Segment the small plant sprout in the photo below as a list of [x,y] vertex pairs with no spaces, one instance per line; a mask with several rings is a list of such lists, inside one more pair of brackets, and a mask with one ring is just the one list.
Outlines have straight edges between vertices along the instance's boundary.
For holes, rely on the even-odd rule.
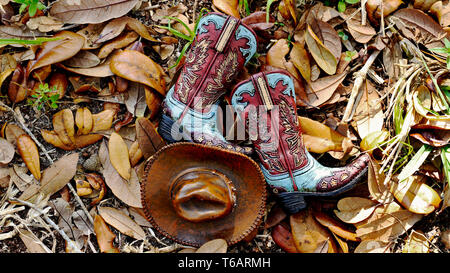
[[53,92],[54,94],[56,90],[56,86],[51,89],[49,87],[47,83],[43,84],[41,83],[36,91],[36,93],[30,96],[32,97],[27,100],[28,105],[40,111],[47,106],[51,108],[52,109],[56,109],[58,108],[58,104],[59,94],[55,94],[51,95]]
[[36,15],[37,10],[42,10],[46,8],[47,7],[38,0],[12,0],[15,2],[21,4],[19,11],[20,15],[28,6],[28,12],[31,18],[32,17]]
[[446,59],[447,69],[450,69],[450,41],[446,38],[444,38],[444,47],[442,48],[434,48],[430,49],[432,52],[439,53],[446,55],[447,58]]

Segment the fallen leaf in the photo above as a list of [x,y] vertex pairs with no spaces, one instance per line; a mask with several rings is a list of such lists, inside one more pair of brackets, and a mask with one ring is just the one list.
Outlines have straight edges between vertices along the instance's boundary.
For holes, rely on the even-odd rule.
[[108,109],[92,115],[93,123],[92,131],[93,133],[103,131],[109,130],[111,128],[114,118],[115,114],[115,110]]
[[303,45],[297,42],[296,42],[292,44],[292,48],[290,54],[290,59],[295,66],[299,71],[305,80],[308,82],[311,80],[311,70],[309,58],[308,54]]
[[120,49],[125,47],[129,45],[139,38],[139,36],[136,32],[132,31],[130,31],[122,34],[111,41],[105,44],[100,50],[97,56],[101,59],[106,58],[112,52],[117,49]]
[[337,67],[337,59],[333,54],[322,42],[319,38],[313,31],[308,24],[307,30],[305,33],[305,41],[308,47],[309,51],[320,68],[329,75],[334,75],[336,71]]
[[378,25],[381,18],[381,5],[382,3],[383,15],[385,19],[389,14],[390,14],[396,10],[403,2],[402,0],[367,0],[366,5],[367,16],[372,23],[376,25]]
[[356,248],[353,253],[389,253],[389,243],[380,241],[372,240],[365,240],[367,241],[362,241]]
[[164,79],[162,77],[162,72],[158,66],[155,62],[145,55],[137,51],[133,50],[125,50],[112,57],[110,68],[113,73],[119,76],[128,80],[141,83],[146,85],[156,90],[165,97],[165,89],[166,87]]
[[33,40],[37,38],[37,37],[41,37],[45,35],[44,34],[38,31],[31,30],[27,28],[23,27],[15,26],[16,25],[9,26],[5,25],[1,25],[0,28],[0,39],[16,39],[29,40]]
[[430,8],[429,12],[437,17],[438,21],[439,22],[441,26],[446,27],[450,25],[450,6],[448,2],[444,5],[442,1],[436,1]]
[[4,54],[0,55],[0,89],[5,79],[14,72],[17,66],[17,62],[14,57],[10,54]]
[[50,14],[67,24],[96,24],[104,22],[114,18],[120,17],[128,13],[138,2],[138,0],[107,0],[99,2],[98,1],[82,0],[72,1],[74,0],[59,0],[53,4],[50,10]]
[[135,170],[133,168],[131,171],[131,179],[127,181],[121,177],[111,164],[109,157],[109,153],[105,142],[102,142],[98,152],[103,168],[102,174],[105,179],[105,182],[111,190],[115,196],[121,200],[126,204],[130,206],[140,208],[142,207],[140,189],[140,184]]
[[100,48],[102,45],[101,43],[97,43],[97,39],[98,40],[102,30],[104,28],[105,24],[106,23],[101,23],[99,24],[90,24],[84,28],[76,32],[78,34],[84,37],[85,37],[85,41],[83,45],[82,50],[88,50]]
[[407,239],[406,237],[405,243],[402,248],[402,253],[428,253],[429,251],[430,246],[427,237],[422,233],[424,232],[418,231],[412,230],[412,231],[409,235]]
[[17,143],[17,149],[25,164],[29,170],[37,180],[41,180],[40,163],[40,159],[39,152],[35,143],[29,135],[23,134],[16,139]]
[[404,180],[397,183],[393,183],[390,190],[398,201],[406,208],[410,211],[419,214],[428,214],[432,212],[437,208],[438,208],[441,201],[440,195],[423,181],[427,178],[426,177],[417,175],[413,175],[408,177]]
[[76,113],[75,120],[76,124],[78,128],[78,132],[77,135],[84,135],[88,134],[92,131],[93,125],[93,120],[91,111],[86,107],[82,108],[78,108]]
[[39,30],[39,31],[44,33],[52,31],[57,31],[61,29],[63,26],[65,24],[56,19],[50,16],[37,16],[39,17],[34,17],[29,19],[26,24],[29,29],[34,30]]
[[64,65],[74,68],[91,68],[96,66],[100,64],[100,59],[95,54],[91,52],[86,50],[79,51],[76,55],[69,59],[65,61],[64,60]]
[[22,167],[17,165],[13,165],[13,167],[9,169],[10,171],[9,176],[10,174],[10,179],[19,190],[23,192],[24,191],[32,184],[38,183],[37,182],[33,175],[27,175],[28,170],[26,167]]
[[286,252],[289,253],[296,253],[298,252],[295,246],[292,233],[285,227],[281,224],[277,224],[272,230],[271,236],[275,243]]
[[34,60],[29,62],[27,68],[27,75],[29,75],[32,71],[45,66],[61,62],[71,58],[77,54],[81,49],[84,43],[85,38],[78,34],[68,31],[61,31],[53,36],[53,38],[61,38],[60,40],[52,41],[44,43],[41,47]]
[[282,221],[288,216],[281,206],[277,205],[274,205],[270,210],[266,219],[264,227],[267,228],[265,229],[271,228],[277,225]]
[[363,138],[360,144],[360,146],[361,150],[370,153],[368,154],[373,154],[374,150],[382,144],[390,137],[389,131],[385,130],[387,129],[383,129],[379,131],[375,131],[368,134]]
[[[348,29],[351,35],[355,40],[356,42],[364,44],[369,42],[376,34],[375,30],[371,25],[366,22],[366,24],[362,26],[361,13],[358,12],[348,20],[346,21]],[[353,14],[354,10],[353,9],[349,9],[345,12],[350,15]]]
[[330,233],[322,226],[315,220],[310,210],[305,210],[291,215],[290,218],[291,231],[293,236],[295,246],[298,252],[303,253],[313,253],[318,247],[321,244],[325,241],[328,241],[329,246],[328,253],[336,253],[337,251],[335,244]]
[[355,233],[352,232],[345,229],[342,224],[328,215],[322,212],[316,212],[313,213],[315,219],[322,225],[326,227],[333,233],[347,240],[354,241],[359,241]]
[[38,237],[28,230],[26,229],[19,229],[19,236],[22,241],[25,245],[29,253],[53,253],[49,248],[45,246],[45,245]]
[[314,81],[308,82],[306,85],[306,91],[310,105],[318,107],[325,105],[328,100],[332,97],[336,90],[344,80],[347,75],[347,71],[342,73],[330,76],[322,77]]
[[309,26],[310,26],[312,31],[318,38],[322,42],[324,47],[330,51],[336,59],[337,62],[341,55],[342,51],[342,47],[341,40],[338,34],[331,25],[318,19],[315,18],[309,22]]
[[38,199],[42,200],[49,197],[63,188],[74,176],[76,172],[79,157],[78,153],[74,153],[62,157],[48,168],[43,171],[40,186],[36,188],[34,187],[30,187],[22,193],[19,199],[30,202],[34,202]]
[[66,108],[54,114],[53,119],[53,126],[54,130],[64,145],[70,146],[74,144],[75,128],[74,130],[75,123],[72,111],[71,110]]
[[348,146],[348,144],[351,144],[351,140],[348,138],[331,129],[331,128],[321,123],[308,118],[299,116],[298,118],[301,127],[304,144],[308,151],[315,153],[324,153],[330,151],[344,151],[344,146]]
[[15,149],[13,145],[5,139],[4,138],[0,138],[0,166],[8,164],[13,158],[15,153]]
[[446,249],[450,249],[450,230],[447,230],[442,233],[440,238],[443,243],[444,244]]
[[343,222],[351,224],[360,222],[368,218],[373,212],[376,208],[377,203],[371,200],[365,198],[357,197],[348,197],[339,200],[337,204],[337,210],[334,210],[335,215]]
[[138,240],[145,240],[146,235],[144,230],[126,214],[119,210],[111,207],[99,207],[98,210],[100,215],[105,221],[107,223],[115,228],[124,234]]
[[129,150],[129,154],[130,162],[132,167],[135,167],[139,161],[143,158],[143,155],[142,150],[141,150],[137,141],[134,141]]
[[391,203],[394,199],[393,195],[389,189],[389,185],[384,185],[385,177],[384,173],[380,173],[381,167],[378,162],[370,158],[368,169],[368,188],[370,193],[370,197],[375,200],[382,204],[386,204]]
[[128,148],[123,139],[119,134],[113,132],[110,137],[108,145],[109,155],[111,163],[117,171],[125,180],[129,180],[131,177],[131,167],[129,159],[129,155]]
[[154,126],[148,119],[144,118],[138,118],[135,125],[136,127],[136,135],[139,146],[142,152],[145,159],[148,159],[160,149],[165,146],[165,143],[161,136],[159,135]]
[[215,239],[205,243],[196,250],[196,253],[227,253],[227,249],[228,247],[227,242],[223,239]]
[[7,124],[4,130],[4,136],[9,142],[15,146],[16,146],[16,140],[20,135],[25,134],[25,130],[24,132],[18,125],[12,123],[8,123],[10,124]]
[[114,246],[113,242],[116,236],[115,235],[109,228],[103,219],[100,215],[96,215],[94,219],[94,229],[97,239],[98,244],[102,253],[120,253],[119,249]]

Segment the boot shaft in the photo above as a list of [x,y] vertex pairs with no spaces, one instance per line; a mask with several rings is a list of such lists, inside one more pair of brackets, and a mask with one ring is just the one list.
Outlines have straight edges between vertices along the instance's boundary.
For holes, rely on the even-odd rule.
[[248,80],[243,82],[236,86],[231,95],[231,101],[236,111],[248,130],[250,138],[265,170],[274,175],[289,173],[290,174],[307,166],[308,160],[301,136],[301,128],[298,119],[295,100],[295,92],[293,82],[289,75],[283,71],[275,71],[267,73],[259,73],[254,75]]
[[180,75],[174,87],[173,98],[185,105],[186,107],[198,112],[206,112],[210,110],[210,106],[216,102],[225,92],[238,73],[256,52],[256,36],[252,30],[243,24],[236,18],[218,13],[210,13],[199,20],[196,32],[196,37],[186,55],[185,63],[183,67]]

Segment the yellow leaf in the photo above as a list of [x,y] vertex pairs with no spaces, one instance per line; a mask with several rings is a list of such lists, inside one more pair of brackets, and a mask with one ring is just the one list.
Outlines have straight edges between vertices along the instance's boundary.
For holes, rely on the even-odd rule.
[[334,210],[334,212],[339,219],[346,223],[350,223],[351,224],[355,223],[360,222],[366,219],[372,214],[376,207],[376,202],[365,198],[355,197],[349,197],[340,199],[337,205],[338,210]]
[[23,134],[18,137],[16,141],[17,141],[17,145],[18,151],[22,158],[25,164],[29,170],[37,180],[41,180],[40,165],[40,158],[38,150],[36,145],[29,135]]
[[130,164],[128,148],[122,137],[118,133],[113,132],[110,137],[108,145],[110,160],[112,165],[120,175],[120,176],[126,180],[129,180],[131,177],[131,164]]
[[405,243],[402,249],[402,253],[428,253],[429,251],[429,243],[427,237],[420,231],[415,231],[413,230],[405,241]]
[[334,55],[330,51],[320,40],[317,36],[312,30],[309,24],[305,33],[305,41],[312,56],[321,69],[329,75],[333,75],[336,73],[337,65],[337,61]]

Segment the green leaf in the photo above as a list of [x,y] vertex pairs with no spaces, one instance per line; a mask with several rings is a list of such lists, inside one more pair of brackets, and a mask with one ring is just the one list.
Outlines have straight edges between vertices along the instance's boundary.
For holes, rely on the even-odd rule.
[[23,12],[27,7],[27,5],[26,4],[22,4],[19,9],[19,14],[22,14]]
[[270,8],[272,4],[275,1],[273,0],[268,0],[266,6],[266,23],[269,23]]
[[40,45],[44,43],[45,42],[60,40],[62,38],[56,37],[58,38],[55,38],[40,37],[33,40],[12,39],[0,39],[0,45],[23,44],[21,45]]
[[346,5],[344,1],[339,1],[338,4],[338,11],[342,13],[345,12],[346,8]]
[[29,7],[29,13],[30,17],[36,16],[35,15],[37,11],[38,1],[32,1]]
[[421,147],[408,163],[402,170],[400,174],[398,176],[398,181],[402,181],[415,173],[423,163],[426,159],[433,149],[433,147],[429,145],[425,144],[425,145]]
[[40,2],[38,2],[37,7],[39,10],[42,10],[46,8],[46,6]]
[[346,3],[351,4],[355,4],[359,2],[359,0],[345,0]]

